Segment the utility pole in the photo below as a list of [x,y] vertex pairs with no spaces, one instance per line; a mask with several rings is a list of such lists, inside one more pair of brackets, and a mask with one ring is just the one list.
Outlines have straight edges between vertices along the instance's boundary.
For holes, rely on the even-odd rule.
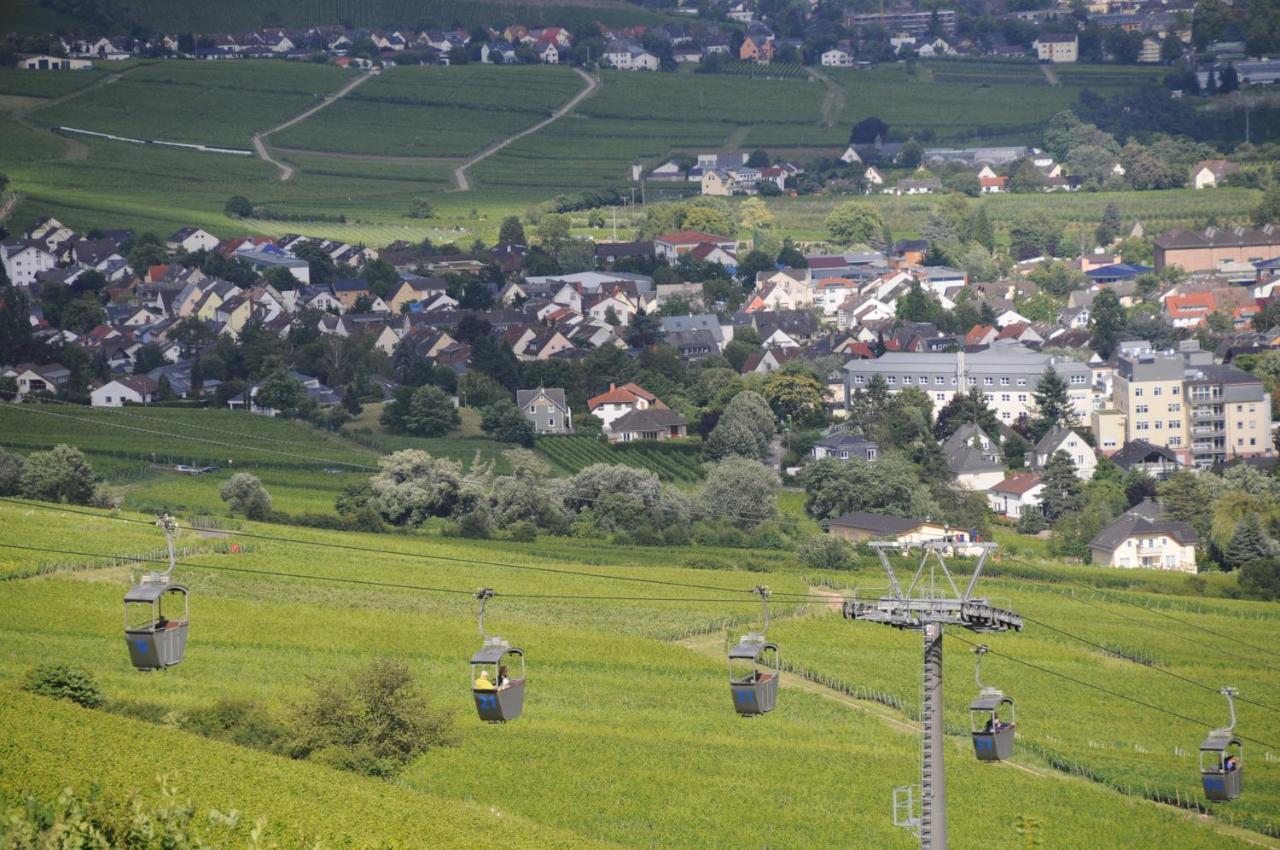
[[[921,850],[947,850],[943,701],[943,629],[948,625],[979,632],[1021,631],[1023,619],[1012,611],[991,606],[987,599],[972,595],[988,557],[997,548],[995,543],[975,543],[949,537],[917,544],[922,554],[905,590],[889,558],[890,551],[911,555],[912,544],[872,542],[888,578],[892,594],[873,602],[847,601],[842,609],[845,618],[879,623],[903,630],[921,630],[923,643],[921,724],[922,728],[922,756],[918,799],[912,786],[894,789],[894,823],[917,831]],[[979,551],[974,570],[963,592],[959,589],[945,560],[960,549]]]

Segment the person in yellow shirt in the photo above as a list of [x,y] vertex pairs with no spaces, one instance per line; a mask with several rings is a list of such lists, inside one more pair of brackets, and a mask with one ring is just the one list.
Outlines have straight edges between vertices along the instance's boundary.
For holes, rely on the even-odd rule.
[[474,690],[482,690],[489,691],[496,690],[495,686],[489,680],[487,670],[481,670],[478,677],[475,681],[473,686]]

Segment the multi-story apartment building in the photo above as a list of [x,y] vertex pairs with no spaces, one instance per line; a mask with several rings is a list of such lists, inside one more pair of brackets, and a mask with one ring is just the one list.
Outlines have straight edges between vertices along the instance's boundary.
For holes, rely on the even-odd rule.
[[931,27],[941,31],[944,36],[955,36],[958,18],[954,9],[939,9],[931,11],[918,11],[910,9],[903,9],[878,13],[856,13],[845,15],[845,25],[850,29],[861,31],[868,28],[882,28],[889,34],[905,33],[918,37],[931,33]]
[[1024,414],[1031,415],[1034,410],[1033,394],[1040,378],[1051,364],[1068,384],[1069,394],[1082,421],[1086,421],[1092,408],[1091,371],[1087,364],[1067,358],[1059,358],[1033,351],[1014,341],[1000,341],[983,351],[942,353],[888,352],[876,359],[851,361],[845,368],[846,406],[856,390],[865,389],[875,375],[883,376],[891,392],[913,387],[924,392],[933,400],[935,412],[949,402],[958,390],[982,390],[989,405],[1002,422],[1011,423]]
[[1126,442],[1138,439],[1173,450],[1181,462],[1205,468],[1235,457],[1263,456],[1272,454],[1271,425],[1271,400],[1261,380],[1237,368],[1213,363],[1212,353],[1201,350],[1195,341],[1184,341],[1177,351],[1153,351],[1149,346],[1126,344],[1118,358],[1113,394],[1114,412],[1104,411],[1094,417],[1095,434],[1100,445],[1114,450],[1115,432],[1123,432]]
[[1271,400],[1258,378],[1237,368],[1223,365],[1204,365],[1187,368],[1185,396],[1186,394],[1193,463],[1206,468],[1234,457],[1244,457],[1270,454],[1272,446],[1271,429]]
[[1141,439],[1155,445],[1169,448],[1185,461],[1190,445],[1187,432],[1186,401],[1184,394],[1184,358],[1181,352],[1157,352],[1144,347],[1122,351],[1117,360],[1117,369],[1113,384],[1112,398],[1115,410],[1122,418],[1126,441]]

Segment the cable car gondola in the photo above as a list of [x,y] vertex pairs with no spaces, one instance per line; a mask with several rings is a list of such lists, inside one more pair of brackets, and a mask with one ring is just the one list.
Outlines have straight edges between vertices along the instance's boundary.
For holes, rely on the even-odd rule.
[[1229,727],[1213,729],[1200,746],[1200,770],[1205,796],[1212,801],[1226,802],[1236,799],[1242,793],[1243,775],[1243,744],[1234,734],[1236,719],[1234,707],[1234,697],[1239,693],[1234,687],[1223,687],[1220,692],[1227,699],[1230,717]]
[[[170,566],[163,572],[144,574],[138,584],[130,588],[124,597],[125,635],[132,663],[140,671],[164,669],[179,664],[184,657],[189,625],[189,600],[187,587],[170,581],[176,563],[174,541],[177,525],[171,516],[165,514],[155,523],[166,532]],[[182,613],[180,618],[171,618],[172,606],[181,600]]]
[[[486,602],[496,594],[491,588],[485,588],[476,592],[475,597],[480,601],[479,628],[482,639],[482,648],[471,657],[472,692],[479,719],[490,722],[506,722],[518,718],[522,713],[526,680],[523,650],[496,636],[488,637],[484,630],[484,613]],[[519,659],[519,676],[512,677],[508,671],[508,665]]]
[[970,703],[971,733],[976,757],[982,761],[1004,761],[1013,755],[1016,732],[1015,700],[1005,695],[1000,689],[984,687],[981,680],[981,664],[983,656],[989,651],[987,645],[979,645],[973,650],[977,656],[975,677],[981,693]]
[[766,586],[758,586],[751,591],[760,596],[764,610],[764,627],[760,633],[750,632],[728,651],[729,679],[735,709],[738,714],[745,717],[760,715],[774,709],[777,697],[780,669],[780,662],[777,645],[766,640],[769,617],[767,602],[770,591]]

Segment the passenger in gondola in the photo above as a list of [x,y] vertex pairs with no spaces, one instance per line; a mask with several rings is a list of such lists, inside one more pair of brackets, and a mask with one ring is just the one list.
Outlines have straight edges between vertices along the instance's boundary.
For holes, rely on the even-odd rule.
[[993,715],[986,721],[983,732],[992,733],[998,730],[998,722]]
[[1238,768],[1238,758],[1234,755],[1230,755],[1225,760],[1224,765],[1226,772],[1232,772]]
[[506,687],[511,683],[508,674],[508,669],[506,665],[500,665],[497,676],[496,686],[498,690]]
[[490,682],[488,670],[481,670],[478,677],[474,683],[474,690],[490,691],[495,690],[495,686]]

